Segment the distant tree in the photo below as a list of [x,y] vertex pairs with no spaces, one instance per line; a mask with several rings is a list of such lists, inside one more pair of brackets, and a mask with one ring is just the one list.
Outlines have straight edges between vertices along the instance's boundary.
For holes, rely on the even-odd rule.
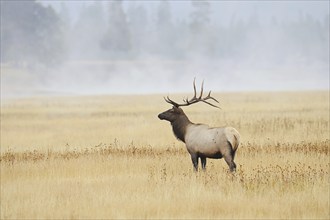
[[214,37],[212,34],[210,23],[210,19],[211,9],[209,1],[191,1],[191,6],[192,4],[193,9],[190,15],[190,44],[188,50],[192,50],[192,53],[198,56],[204,56],[208,55],[212,56],[213,45],[212,45]]
[[62,35],[61,23],[59,17],[51,7],[45,7],[34,1],[1,1],[1,62],[8,62],[13,63],[16,65],[25,65],[31,67],[41,64],[47,66],[55,66],[62,61],[65,52]]
[[276,17],[274,16],[271,17],[270,25],[274,27],[278,27],[279,25],[279,23]]
[[65,49],[66,47],[65,52],[66,52],[65,57],[63,54],[63,59],[66,58],[67,60],[70,51],[71,43],[70,39],[72,28],[72,21],[71,19],[69,10],[65,2],[61,2],[61,6],[59,11],[58,14],[60,20],[61,32],[61,33],[63,40],[62,39],[63,45],[62,45]]
[[72,58],[77,59],[99,59],[102,54],[103,50],[100,46],[100,42],[105,34],[106,24],[102,2],[97,1],[86,6],[82,7],[77,20],[75,24],[73,25],[70,38],[70,42],[72,42],[71,49],[71,54]]
[[148,35],[150,30],[147,11],[144,7],[143,5],[138,5],[131,3],[130,5],[129,3],[128,14],[127,13],[128,20],[129,30],[131,37],[131,49],[132,49],[135,56],[139,56],[145,54],[149,52],[148,50],[150,46],[150,36]]
[[165,29],[171,26],[172,24],[172,17],[170,3],[166,0],[162,0],[164,1],[160,1],[158,8],[157,15],[157,26],[161,28],[165,28]]
[[191,1],[191,4],[193,8],[193,12],[192,10],[190,17],[191,17],[191,28],[195,31],[197,32],[205,28],[210,22],[210,14],[211,12],[210,7],[210,3],[207,1]]
[[254,31],[260,28],[261,28],[261,27],[260,23],[257,9],[254,9],[254,10],[250,16],[249,16],[247,24],[247,28],[250,30]]
[[241,18],[237,18],[235,14],[233,14],[230,23],[229,27],[225,29],[224,51],[224,54],[226,58],[238,57],[241,53],[241,50],[246,42],[247,35],[247,31],[246,24]]
[[176,37],[178,37],[175,32],[173,23],[172,22],[172,16],[170,3],[166,0],[162,1],[160,1],[158,7],[156,21],[155,35],[156,40],[154,43],[154,52],[158,53],[159,56],[167,57],[171,57],[175,56],[176,51],[175,50]]
[[330,23],[329,25],[330,19],[329,14],[328,14],[324,16],[324,18],[322,28],[322,32],[321,37],[322,41],[321,41],[323,45],[322,45],[324,49],[323,51],[322,57],[323,61],[327,63],[328,69],[329,69],[330,50],[330,41],[329,37],[330,33]]
[[66,2],[62,1],[60,7],[59,16],[61,20],[65,25],[70,26],[71,26],[70,13],[67,7]]
[[286,42],[284,43],[287,45],[286,52],[287,60],[290,61],[295,60],[293,61],[306,62],[323,61],[328,62],[329,52],[328,48],[329,42],[325,37],[325,32],[329,32],[329,27],[325,28],[322,26],[321,22],[314,18],[310,15],[301,13],[297,21],[291,21],[286,23],[282,25],[283,33],[284,33]]
[[106,32],[101,42],[102,48],[110,52],[113,57],[117,57],[128,56],[131,49],[131,38],[128,26],[128,22],[124,11],[122,5],[122,1],[110,1],[108,4],[108,12],[109,16],[108,23],[108,27]]

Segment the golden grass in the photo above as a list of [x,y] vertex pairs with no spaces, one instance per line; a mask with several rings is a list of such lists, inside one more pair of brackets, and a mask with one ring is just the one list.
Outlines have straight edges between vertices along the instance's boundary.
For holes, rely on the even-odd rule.
[[[4,101],[1,107],[1,219],[70,218],[187,218],[191,219],[210,218],[262,218],[293,218],[330,219],[329,198],[330,165],[329,156],[329,92],[254,93],[240,93],[214,94],[221,98],[222,111],[199,104],[184,109],[192,121],[205,123],[215,126],[229,125],[238,129],[243,137],[235,160],[238,167],[236,174],[230,174],[224,160],[208,160],[206,172],[193,172],[190,158],[183,144],[175,140],[169,124],[156,118],[158,113],[170,107],[162,99],[161,95],[145,96],[109,96],[87,97],[39,98]],[[173,99],[181,100],[183,95],[176,95]]]

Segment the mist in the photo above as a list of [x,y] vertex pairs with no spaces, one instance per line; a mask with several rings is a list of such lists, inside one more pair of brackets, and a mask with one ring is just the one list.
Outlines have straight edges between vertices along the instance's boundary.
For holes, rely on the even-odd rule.
[[165,94],[192,91],[192,82],[195,76],[198,82],[205,80],[205,87],[215,92],[234,91],[266,91],[329,90],[329,1],[323,1],[237,1],[231,2],[221,1],[1,1],[1,98],[42,95],[141,94],[158,93]]

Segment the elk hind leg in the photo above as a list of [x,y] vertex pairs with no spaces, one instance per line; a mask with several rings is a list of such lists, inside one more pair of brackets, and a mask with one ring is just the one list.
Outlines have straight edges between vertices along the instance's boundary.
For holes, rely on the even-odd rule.
[[203,156],[199,158],[201,158],[202,169],[205,171],[206,169],[206,157]]
[[235,172],[236,170],[236,165],[233,160],[233,157],[230,155],[226,156],[224,158],[229,167],[231,172]]
[[191,157],[192,161],[195,171],[198,171],[198,158],[197,154],[191,154]]
[[229,167],[231,172],[235,172],[236,170],[236,164],[234,162],[235,152],[232,148],[231,144],[228,140],[229,147],[228,150],[224,156],[224,158]]

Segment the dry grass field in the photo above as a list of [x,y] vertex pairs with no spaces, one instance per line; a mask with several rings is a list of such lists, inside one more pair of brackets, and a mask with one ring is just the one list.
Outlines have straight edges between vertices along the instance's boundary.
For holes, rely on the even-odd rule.
[[[213,95],[220,100],[222,109],[218,110],[207,105],[199,104],[184,108],[191,121],[208,124],[212,126],[233,126],[240,132],[242,137],[235,161],[237,165],[237,172],[231,175],[224,160],[208,160],[207,171],[194,173],[189,155],[186,151],[184,144],[176,140],[168,123],[157,118],[157,114],[171,107],[161,99],[163,95],[131,96],[44,97],[24,99],[2,100],[1,107],[1,219],[69,219],[73,218],[98,219],[124,219],[139,218],[166,219],[170,218],[193,219],[226,219],[230,218],[239,219],[330,219],[330,211],[329,110],[329,91],[317,92],[219,93]],[[174,100],[180,100],[188,94],[171,95]]]

